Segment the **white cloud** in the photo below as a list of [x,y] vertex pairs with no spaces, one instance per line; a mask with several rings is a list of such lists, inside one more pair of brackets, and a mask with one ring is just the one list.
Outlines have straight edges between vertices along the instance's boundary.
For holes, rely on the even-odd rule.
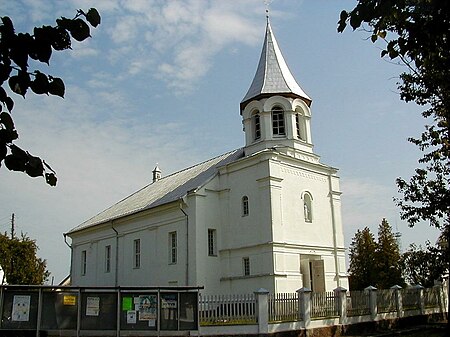
[[249,16],[245,9],[263,6],[257,1],[251,1],[243,3],[192,0],[188,1],[153,2],[147,1],[126,1],[112,7],[114,14],[118,9],[123,15],[111,15],[109,7],[103,8],[101,4],[97,6],[100,12],[105,11],[104,15],[108,18],[110,24],[107,30],[110,37],[117,47],[110,55],[110,60],[115,63],[126,64],[126,72],[132,75],[139,74],[142,70],[151,68],[157,70],[154,76],[179,93],[187,93],[202,78],[206,75],[212,64],[213,57],[227,47],[234,48],[236,44],[253,44],[259,41],[261,33],[254,23],[256,15]]

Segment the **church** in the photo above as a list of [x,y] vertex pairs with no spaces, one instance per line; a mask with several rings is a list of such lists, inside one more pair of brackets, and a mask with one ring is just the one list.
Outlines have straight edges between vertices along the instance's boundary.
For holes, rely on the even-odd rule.
[[166,176],[156,166],[153,172],[153,182],[64,234],[71,238],[71,284],[75,286],[205,286],[204,293],[211,294],[251,293],[263,287],[273,293],[292,292],[303,287],[319,292],[332,290],[338,287],[348,288],[341,210],[341,193],[336,168],[321,163],[318,155],[314,153],[311,132],[311,99],[302,89],[288,68],[274,35],[268,18],[259,64],[252,82],[240,105],[240,109],[245,137],[245,146]]

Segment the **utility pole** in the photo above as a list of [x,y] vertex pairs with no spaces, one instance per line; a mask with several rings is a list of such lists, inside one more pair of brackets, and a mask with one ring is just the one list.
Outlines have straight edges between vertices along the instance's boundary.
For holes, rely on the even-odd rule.
[[12,213],[11,222],[11,239],[14,239],[15,233],[15,215],[16,214]]

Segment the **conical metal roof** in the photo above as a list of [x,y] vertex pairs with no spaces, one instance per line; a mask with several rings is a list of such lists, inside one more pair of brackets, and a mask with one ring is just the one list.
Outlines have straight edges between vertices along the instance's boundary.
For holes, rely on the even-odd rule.
[[261,96],[268,96],[275,94],[294,96],[301,98],[310,106],[312,100],[303,90],[298,84],[289,69],[279,48],[271,27],[269,19],[267,19],[266,33],[262,50],[257,70],[252,83],[247,93],[241,102],[241,110],[250,101]]

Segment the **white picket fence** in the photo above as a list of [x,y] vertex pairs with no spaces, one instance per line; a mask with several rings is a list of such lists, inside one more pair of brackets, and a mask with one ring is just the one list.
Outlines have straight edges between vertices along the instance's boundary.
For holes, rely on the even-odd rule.
[[[426,289],[419,287],[402,289],[398,287],[378,290],[370,287],[363,291],[347,291],[343,289],[337,289],[331,292],[309,292],[306,296],[300,292],[288,293],[266,294],[265,302],[267,313],[267,323],[295,322],[304,321],[304,314],[308,315],[307,319],[315,320],[324,319],[346,319],[350,321],[359,317],[366,317],[365,320],[374,319],[378,314],[389,315],[414,315],[418,312],[443,312],[447,309],[446,296],[447,290],[440,286]],[[258,323],[258,313],[260,309],[256,294],[230,295],[199,295],[199,322],[201,326],[222,325],[245,325]]]

